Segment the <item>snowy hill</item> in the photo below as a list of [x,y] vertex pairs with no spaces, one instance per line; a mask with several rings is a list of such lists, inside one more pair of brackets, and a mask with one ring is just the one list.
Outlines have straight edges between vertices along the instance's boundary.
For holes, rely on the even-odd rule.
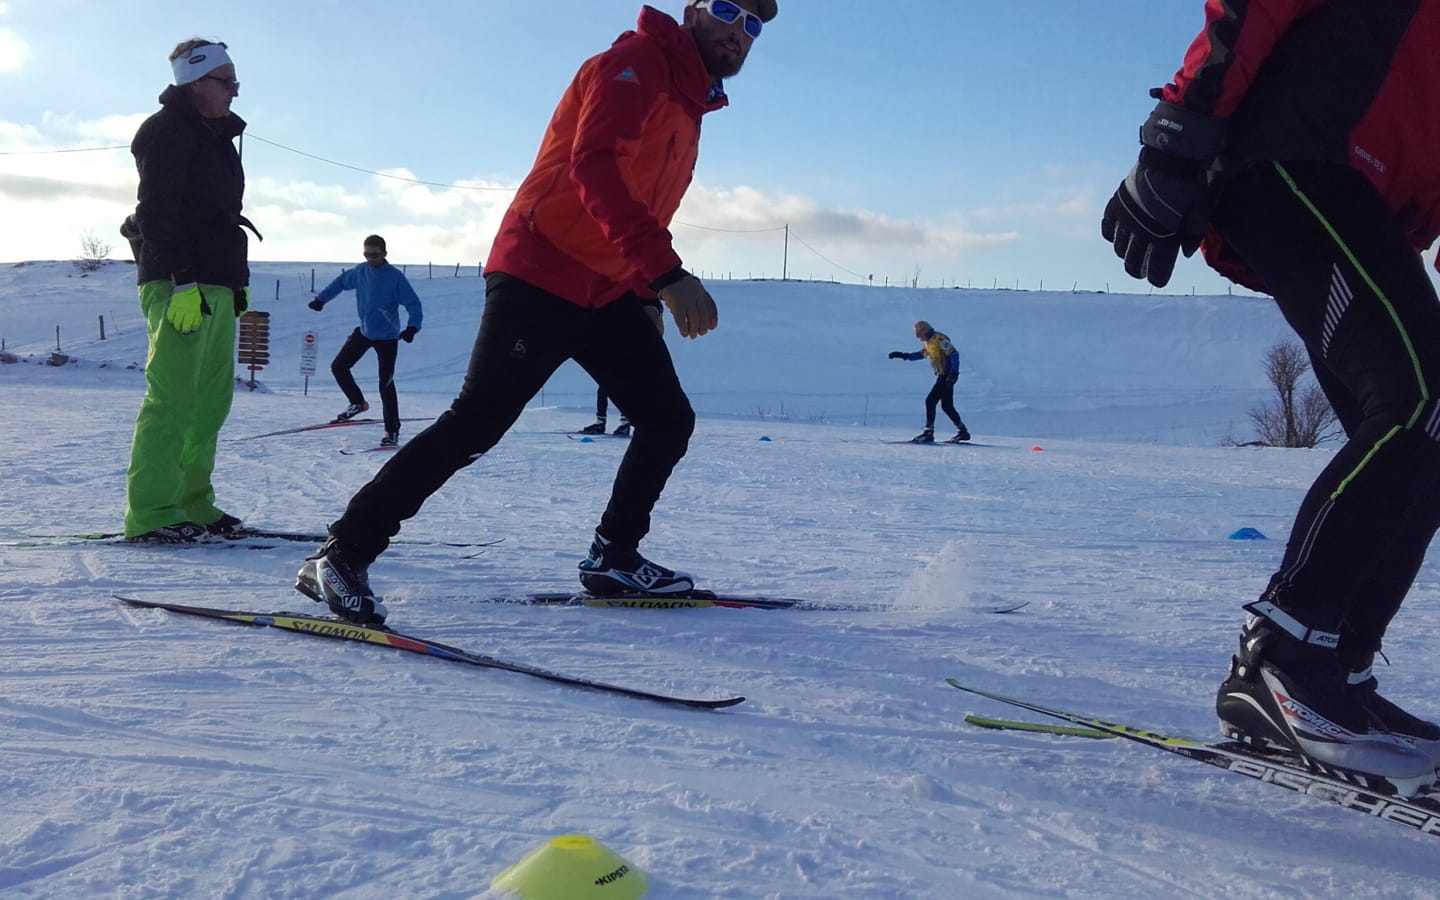
[[[953,338],[963,357],[955,404],[977,433],[1210,445],[1251,436],[1246,410],[1269,392],[1260,367],[1265,349],[1290,335],[1271,302],[1251,297],[1188,297],[866,287],[821,283],[720,281],[709,284],[720,306],[721,329],[693,343],[671,337],[672,353],[698,413],[716,416],[894,427],[913,434],[923,422],[923,397],[932,380],[927,364],[887,360],[888,350],[917,350],[910,325],[922,317]],[[0,266],[0,332],[12,352],[44,359],[55,349],[55,327],[61,327],[61,349],[90,364],[141,365],[145,351],[143,327],[133,295],[133,266],[113,263],[85,278],[68,262]],[[328,374],[328,361],[356,323],[350,293],[335,300],[320,314],[306,308],[311,280],[320,288],[343,269],[339,264],[256,263],[252,291],[256,308],[271,312],[272,364],[258,377],[275,392],[300,391],[300,337],[308,330],[318,334],[321,366],[309,389],[332,405],[339,394]],[[425,394],[447,404],[460,383],[483,304],[483,283],[473,267],[460,273],[412,265],[407,272],[425,304],[425,331],[398,359],[397,380],[403,395]],[[560,370],[537,403],[592,409],[595,385],[572,363]],[[107,341],[98,341],[98,317],[107,319]]]
[[[550,836],[576,832],[596,837],[649,874],[652,898],[1431,897],[1440,878],[1435,838],[1239,777],[1113,742],[977,731],[962,716],[1010,712],[945,686],[944,677],[1197,738],[1214,735],[1213,697],[1240,625],[1239,605],[1257,595],[1278,559],[1299,496],[1331,453],[1224,447],[1226,436],[1248,440],[1247,408],[1266,394],[1259,358],[1286,330],[1271,305],[1257,299],[895,289],[789,283],[715,283],[721,330],[670,346],[701,418],[693,442],[658,507],[646,551],[718,588],[810,598],[838,609],[796,611],[555,609],[487,603],[495,595],[570,587],[625,441],[577,442],[561,434],[590,421],[593,386],[579,370],[562,370],[496,449],[446,484],[401,536],[370,571],[397,628],[500,657],[672,694],[748,697],[724,712],[675,709],[369,647],[117,608],[112,594],[240,609],[319,611],[289,588],[307,545],[268,549],[21,546],[35,536],[117,529],[145,346],[127,266],[112,265],[83,280],[65,263],[0,267],[0,334],[21,362],[0,366],[0,412],[10,431],[0,447],[0,648],[0,895],[19,897],[485,897],[490,879]],[[363,427],[247,441],[235,439],[330,417],[343,402],[323,367],[355,321],[345,301],[308,311],[309,264],[257,265],[256,304],[272,312],[275,353],[261,392],[238,391],[216,475],[222,505],[258,526],[321,531],[384,459],[339,454],[379,436]],[[433,417],[453,398],[480,312],[480,279],[415,277],[427,328],[400,353],[402,412]],[[954,336],[964,362],[958,399],[977,446],[892,445],[918,430],[928,367],[884,358],[911,348],[916,317]],[[1399,702],[1435,713],[1438,570],[1428,563],[1393,629],[1381,685]],[[321,371],[304,394],[297,353],[305,329],[321,335]],[[504,539],[476,554],[432,542]],[[57,324],[69,365],[47,366]],[[1226,540],[1247,525],[1271,540]],[[996,616],[995,604],[1025,602],[1024,610]],[[373,362],[356,371],[368,391]],[[315,266],[320,284],[340,267]]]

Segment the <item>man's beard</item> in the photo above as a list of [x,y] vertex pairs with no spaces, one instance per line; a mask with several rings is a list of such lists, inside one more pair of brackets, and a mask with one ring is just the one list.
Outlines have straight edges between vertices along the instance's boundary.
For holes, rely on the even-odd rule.
[[745,56],[741,55],[737,58],[720,50],[718,46],[701,42],[699,48],[701,57],[708,74],[715,78],[722,79],[732,77],[737,74],[743,66]]

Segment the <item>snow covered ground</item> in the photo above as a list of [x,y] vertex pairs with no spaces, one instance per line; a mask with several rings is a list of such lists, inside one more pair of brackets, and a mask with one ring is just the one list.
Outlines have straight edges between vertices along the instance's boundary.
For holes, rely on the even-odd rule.
[[[1133,745],[980,731],[961,722],[966,711],[1007,717],[1011,711],[946,687],[945,677],[1179,734],[1214,735],[1212,701],[1242,615],[1277,561],[1299,496],[1330,453],[1230,447],[1251,437],[1245,410],[1266,395],[1259,358],[1286,330],[1266,300],[889,289],[791,283],[715,283],[721,330],[670,346],[700,415],[696,436],[661,501],[646,551],[718,588],[803,597],[852,609],[823,611],[636,611],[523,607],[485,602],[494,595],[570,587],[625,441],[566,438],[592,418],[593,386],[579,369],[563,369],[495,451],[455,477],[402,532],[409,540],[505,540],[472,558],[452,547],[397,545],[371,569],[396,628],[521,662],[670,693],[749,698],[720,713],[669,708],[386,650],[116,607],[112,594],[243,609],[320,611],[289,588],[307,548],[14,547],[32,536],[119,529],[130,429],[143,387],[144,338],[126,265],[82,278],[64,263],[0,268],[0,335],[19,362],[0,366],[0,797],[0,894],[13,898],[485,897],[490,879],[555,834],[588,833],[648,873],[652,898],[1434,897],[1440,876],[1440,848],[1431,837]],[[257,265],[256,304],[272,312],[274,355],[259,392],[238,391],[216,475],[222,505],[257,526],[321,531],[384,458],[336,452],[370,445],[379,431],[362,427],[248,441],[234,439],[328,418],[344,404],[324,367],[355,321],[346,302],[307,311],[310,264]],[[437,416],[457,389],[481,305],[480,279],[412,268],[427,326],[402,352],[398,378],[405,416]],[[977,446],[896,446],[918,430],[928,367],[884,358],[916,346],[909,326],[923,316],[956,339],[964,361],[957,401]],[[1386,646],[1385,691],[1405,704],[1436,711],[1437,568],[1427,565]],[[303,331],[319,333],[321,368],[306,390],[297,363]],[[69,365],[46,366],[58,324]],[[987,611],[1000,601],[1030,601],[1007,616]],[[1248,525],[1270,541],[1227,540]]]

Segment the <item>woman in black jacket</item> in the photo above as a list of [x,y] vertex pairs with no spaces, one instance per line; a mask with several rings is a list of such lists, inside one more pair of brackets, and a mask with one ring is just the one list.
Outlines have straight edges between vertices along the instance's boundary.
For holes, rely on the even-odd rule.
[[181,43],[170,56],[175,82],[159,96],[162,109],[143,122],[131,145],[140,178],[136,211],[121,228],[134,249],[141,305],[149,337],[145,395],[137,418],[127,482],[126,538],[141,541],[185,544],[234,530],[240,522],[217,507],[211,480],[219,431],[229,412],[233,391],[236,318],[248,305],[247,221],[241,214],[245,178],[233,139],[242,133],[246,123],[229,109],[240,88],[225,44],[196,39]]

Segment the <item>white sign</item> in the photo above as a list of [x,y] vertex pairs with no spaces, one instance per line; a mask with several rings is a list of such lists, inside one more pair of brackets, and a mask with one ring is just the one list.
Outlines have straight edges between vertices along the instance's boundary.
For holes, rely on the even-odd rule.
[[316,374],[316,362],[318,351],[318,338],[314,332],[307,332],[303,335],[300,356],[300,375],[308,377]]

